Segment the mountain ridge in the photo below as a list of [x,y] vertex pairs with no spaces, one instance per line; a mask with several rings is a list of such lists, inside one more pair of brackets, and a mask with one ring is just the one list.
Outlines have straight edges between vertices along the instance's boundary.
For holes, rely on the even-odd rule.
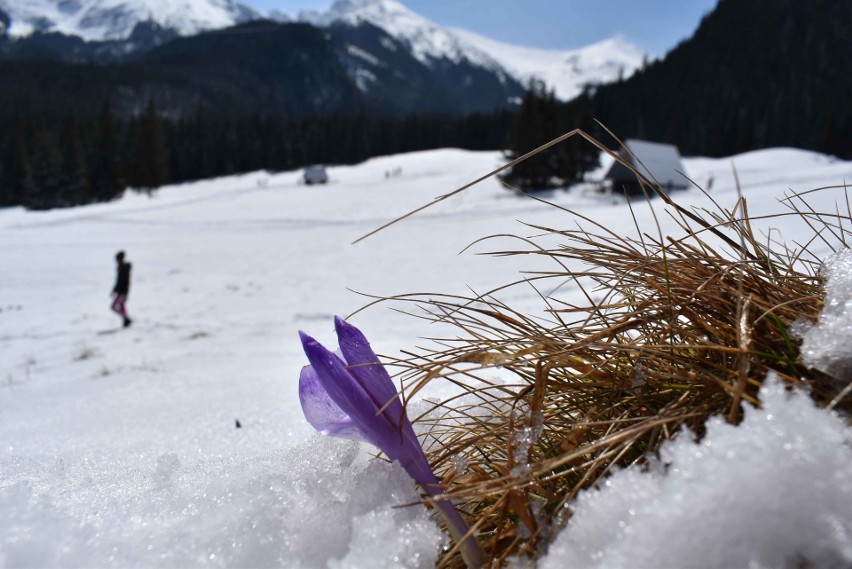
[[[338,0],[326,11],[303,11],[294,17],[280,11],[256,10],[234,0],[183,0],[179,4],[168,0],[0,0],[0,38],[4,35],[15,40],[51,35],[53,44],[60,40],[58,34],[93,44],[102,42],[110,45],[96,48],[78,45],[71,52],[76,59],[85,59],[90,52],[119,59],[140,53],[177,37],[224,29],[254,20],[267,19],[278,22],[300,21],[322,28],[346,26],[357,28],[367,24],[382,30],[401,45],[407,46],[414,58],[428,67],[436,68],[448,64],[484,69],[502,81],[512,79],[522,85],[536,77],[553,88],[558,99],[568,100],[581,92],[585,85],[605,83],[630,75],[641,66],[645,53],[619,37],[574,50],[543,50],[499,42],[466,30],[442,26],[414,12],[396,0]],[[365,77],[370,71],[363,68],[355,71]],[[60,52],[67,53],[69,48],[63,47]]]
[[12,37],[25,37],[36,32],[55,32],[78,37],[86,41],[107,41],[128,39],[138,24],[151,22],[182,35],[192,35],[206,30],[226,28],[247,21],[267,17],[263,13],[231,0],[182,0],[179,4],[168,0],[0,0],[0,8],[12,20],[7,32]]
[[457,63],[463,60],[513,78],[524,85],[533,79],[543,80],[553,90],[558,98],[568,100],[579,94],[586,85],[611,82],[629,76],[642,66],[646,53],[618,36],[574,50],[539,49],[501,42],[461,28],[444,27],[412,11],[396,0],[337,0],[326,12],[301,12],[299,19],[320,27],[327,27],[335,24],[358,25],[366,22],[384,30],[391,36],[410,45],[413,56],[428,65],[444,59]]

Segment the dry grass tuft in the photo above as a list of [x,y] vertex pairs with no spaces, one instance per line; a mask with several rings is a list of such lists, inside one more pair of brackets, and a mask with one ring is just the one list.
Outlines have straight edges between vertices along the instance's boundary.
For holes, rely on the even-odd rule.
[[[758,405],[757,392],[768,371],[773,369],[787,384],[807,386],[816,402],[829,403],[842,387],[833,378],[804,366],[798,358],[798,342],[789,329],[799,319],[815,321],[822,307],[823,285],[819,273],[820,260],[808,255],[808,243],[794,250],[754,233],[744,198],[732,209],[686,210],[662,193],[653,207],[678,222],[678,236],[638,234],[627,238],[577,213],[566,211],[566,222],[580,221],[582,227],[567,229],[533,226],[539,238],[521,238],[525,246],[495,254],[543,256],[553,261],[554,271],[537,273],[483,295],[459,296],[413,295],[395,298],[418,305],[417,316],[453,325],[456,333],[397,362],[408,399],[429,381],[441,379],[456,383],[464,394],[439,403],[416,421],[428,427],[434,443],[426,451],[436,472],[475,530],[487,555],[498,565],[515,555],[535,557],[570,516],[570,503],[580,490],[596,485],[616,467],[642,467],[647,456],[687,426],[700,436],[707,418],[721,414],[734,424],[742,418],[742,402]],[[814,239],[847,247],[852,213],[817,214],[800,195],[790,197],[791,212],[813,227]],[[522,313],[497,299],[497,292],[515,286],[533,286],[536,290],[557,289],[556,293],[542,296],[542,312],[534,315]],[[568,280],[580,286],[588,302],[575,306],[559,298],[558,286]],[[443,567],[462,567],[461,557],[451,551],[440,561]],[[852,397],[845,397],[835,408],[852,412]],[[515,381],[494,381],[495,368]],[[636,172],[650,195],[654,183]],[[574,132],[607,150],[582,132]]]

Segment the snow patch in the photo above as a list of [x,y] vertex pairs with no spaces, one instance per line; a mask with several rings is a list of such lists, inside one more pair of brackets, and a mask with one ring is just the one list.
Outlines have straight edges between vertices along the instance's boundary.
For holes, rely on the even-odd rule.
[[359,90],[368,94],[371,84],[376,84],[377,78],[372,72],[364,68],[360,67],[354,70],[354,80]]
[[360,59],[368,63],[373,66],[378,67],[382,65],[382,63],[380,59],[368,52],[352,44],[347,44],[346,49],[347,53],[352,56]]

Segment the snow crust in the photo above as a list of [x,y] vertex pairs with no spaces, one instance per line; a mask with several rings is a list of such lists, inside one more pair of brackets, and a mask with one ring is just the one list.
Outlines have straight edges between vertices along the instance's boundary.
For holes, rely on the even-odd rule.
[[[304,358],[296,334],[300,328],[333,346],[332,314],[351,314],[369,300],[354,291],[384,296],[426,290],[470,295],[516,279],[520,270],[553,270],[544,259],[476,255],[519,246],[515,239],[489,241],[458,254],[474,240],[497,233],[538,234],[517,221],[560,228],[577,221],[562,211],[507,192],[493,178],[358,244],[350,243],[376,227],[476,178],[502,163],[500,153],[446,149],[376,158],[356,166],[329,166],[330,185],[308,187],[298,183],[301,172],[255,173],[162,188],[150,197],[132,192],[115,202],[46,212],[0,209],[0,514],[0,566],[311,567],[430,567],[445,541],[424,508],[395,506],[418,502],[411,484],[396,467],[371,459],[371,449],[315,436],[299,410],[297,384]],[[804,554],[839,552],[849,518],[821,505],[848,487],[849,438],[830,414],[807,407],[805,398],[769,394],[765,410],[749,412],[742,431],[715,426],[707,439],[714,445],[736,444],[736,459],[683,440],[671,450],[670,474],[642,474],[655,499],[669,508],[669,545],[677,550],[678,539],[700,542],[701,534],[674,531],[693,523],[694,509],[676,510],[677,500],[716,500],[722,492],[753,499],[711,521],[740,527],[739,516],[752,520],[749,539],[801,542],[784,534],[775,511],[802,510],[797,523],[826,527],[825,513],[835,512],[836,530]],[[781,233],[788,242],[806,242],[812,230],[790,216],[761,221],[762,216],[788,211],[777,199],[788,189],[803,191],[852,179],[852,163],[796,149],[769,149],[724,159],[684,158],[686,173],[700,184],[714,176],[711,197],[730,208],[738,200],[732,162],[758,231]],[[447,331],[378,305],[353,317],[378,353],[392,356]],[[547,192],[546,198],[616,229],[634,216],[644,230],[657,233],[651,211],[574,190]],[[135,324],[126,330],[108,309],[116,250],[125,249],[134,269],[128,307]],[[778,435],[767,426],[769,413],[801,459],[766,470],[759,483],[750,473],[761,465],[748,456],[779,459]],[[611,528],[595,531],[589,521],[586,530],[605,549],[599,567],[627,552]],[[541,301],[536,290],[515,289],[499,298],[521,311],[540,314]],[[637,494],[631,481],[607,498],[615,524]],[[831,211],[846,198],[842,187],[807,196],[816,211]],[[675,196],[686,207],[707,207],[707,199],[696,189]],[[580,291],[568,283],[556,293],[562,302],[584,303]],[[442,397],[452,390],[436,382],[422,396]],[[675,221],[658,215],[663,232],[676,232]],[[722,470],[739,467],[748,484]],[[814,242],[815,253],[827,259],[831,251]],[[832,477],[803,479],[819,469]],[[740,552],[737,533],[726,546]],[[699,450],[709,459],[681,458]],[[642,510],[645,521],[657,523],[652,511]],[[823,451],[840,437],[833,456]],[[708,463],[714,484],[701,475]],[[586,555],[571,548],[570,559]]]
[[433,568],[444,537],[419,500],[412,481],[399,465],[380,461],[366,462],[356,443],[341,442],[317,434],[294,448],[245,459],[229,458],[187,461],[172,453],[142,458],[132,463],[100,461],[67,466],[61,461],[47,467],[28,460],[4,461],[0,509],[4,514],[4,524],[0,525],[0,565],[8,567],[33,566],[47,567],[70,566],[124,567],[131,566],[208,567],[380,567]]
[[801,350],[803,359],[807,365],[814,367],[847,382],[852,381],[852,250],[844,249],[828,259],[823,268],[823,276],[826,280],[825,285],[826,295],[824,308],[816,325],[805,325]]

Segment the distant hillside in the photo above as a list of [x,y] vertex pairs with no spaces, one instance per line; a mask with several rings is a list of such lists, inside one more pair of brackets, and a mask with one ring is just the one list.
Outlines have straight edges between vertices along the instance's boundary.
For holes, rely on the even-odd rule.
[[[223,114],[268,111],[295,117],[357,104],[359,96],[319,31],[307,25],[289,25],[258,33],[231,35],[204,34],[177,40],[151,52],[141,60],[100,64],[56,61],[46,57],[0,61],[0,106],[47,113],[59,108],[75,109],[81,113],[96,111],[108,98],[120,115],[136,114],[152,99],[161,111],[173,116],[192,113],[207,108],[219,108]],[[327,90],[317,89],[308,96],[311,85],[327,85]],[[234,29],[249,31],[254,24],[246,24],[244,28]],[[262,74],[274,69],[267,77]]]
[[160,111],[174,117],[207,111],[223,115],[257,113],[296,118],[336,112],[349,115],[397,116],[434,113],[460,115],[512,107],[511,101],[523,94],[523,86],[515,80],[464,59],[458,61],[440,60],[427,63],[415,57],[408,46],[368,22],[353,26],[338,24],[322,29],[303,23],[282,24],[270,21],[257,21],[187,37],[172,37],[157,47],[166,31],[140,25],[129,40],[149,47],[127,58],[115,59],[122,42],[85,42],[79,38],[56,33],[38,34],[12,42],[0,42],[0,100],[8,111],[23,103],[25,107],[48,112],[57,105],[84,109],[109,98],[120,115],[136,114],[152,99]]
[[762,147],[787,146],[806,148],[844,157],[852,156],[852,2],[831,0],[721,0],[715,10],[703,19],[695,35],[675,48],[667,56],[627,80],[598,88],[590,99],[577,99],[571,106],[591,105],[595,117],[621,137],[634,137],[676,143],[686,155],[722,156]]

